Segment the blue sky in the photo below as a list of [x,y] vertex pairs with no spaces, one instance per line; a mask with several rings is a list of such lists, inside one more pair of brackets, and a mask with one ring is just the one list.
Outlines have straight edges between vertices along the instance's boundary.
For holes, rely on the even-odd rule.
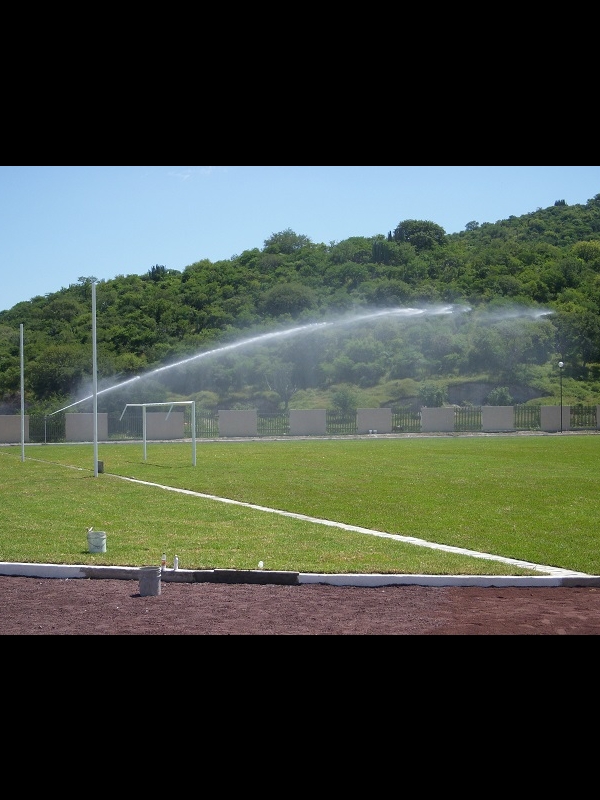
[[39,295],[49,294],[77,283],[81,276],[109,281],[119,275],[145,274],[154,264],[181,271],[193,262],[227,260],[249,249],[262,248],[270,235],[289,229],[318,243],[338,242],[354,236],[385,235],[405,219],[430,220],[451,233],[462,231],[469,221],[492,222],[526,214],[564,200],[570,205],[583,204],[600,193],[600,166],[0,166],[0,312]]

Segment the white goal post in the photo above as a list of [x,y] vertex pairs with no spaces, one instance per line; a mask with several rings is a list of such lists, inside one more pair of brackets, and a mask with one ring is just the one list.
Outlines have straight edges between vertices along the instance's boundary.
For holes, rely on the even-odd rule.
[[135,407],[141,407],[143,411],[143,443],[144,461],[147,461],[147,418],[146,414],[147,408],[158,407],[170,407],[166,419],[168,419],[172,411],[175,406],[191,406],[192,453],[192,463],[195,468],[196,464],[196,430],[195,401],[182,401],[180,402],[152,403],[138,404],[127,404],[122,413],[120,419],[122,419],[128,408]]

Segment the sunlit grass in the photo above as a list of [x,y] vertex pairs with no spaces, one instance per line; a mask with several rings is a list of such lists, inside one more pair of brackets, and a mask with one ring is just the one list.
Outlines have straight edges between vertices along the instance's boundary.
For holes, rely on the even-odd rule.
[[[177,553],[181,569],[255,569],[262,560],[266,569],[329,573],[468,574],[536,574],[505,563],[446,552],[247,507],[121,480],[128,478],[348,525],[498,556],[600,575],[600,532],[597,525],[599,437],[594,435],[566,436],[431,437],[421,438],[198,442],[195,467],[190,443],[148,443],[146,461],[141,443],[99,444],[98,455],[105,470],[95,478],[92,445],[27,445],[23,462],[20,447],[0,447],[0,561],[137,566],[159,562],[164,551],[170,564]],[[107,532],[107,553],[88,553],[87,528]]]

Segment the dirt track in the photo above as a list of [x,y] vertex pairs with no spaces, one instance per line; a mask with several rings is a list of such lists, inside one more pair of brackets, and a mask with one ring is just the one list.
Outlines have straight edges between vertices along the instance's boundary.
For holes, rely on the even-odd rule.
[[400,586],[375,588],[310,585],[296,586],[198,583],[163,583],[160,595],[141,597],[138,581],[103,579],[48,579],[0,576],[0,635],[600,635],[600,588],[475,588]]

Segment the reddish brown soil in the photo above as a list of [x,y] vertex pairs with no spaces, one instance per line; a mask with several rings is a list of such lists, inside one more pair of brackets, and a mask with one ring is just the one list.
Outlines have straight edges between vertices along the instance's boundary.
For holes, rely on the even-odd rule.
[[303,585],[297,586],[199,583],[163,583],[159,596],[140,596],[138,581],[103,579],[47,579],[0,576],[0,635],[440,635],[600,635],[600,588],[476,588],[399,586],[380,588]]

